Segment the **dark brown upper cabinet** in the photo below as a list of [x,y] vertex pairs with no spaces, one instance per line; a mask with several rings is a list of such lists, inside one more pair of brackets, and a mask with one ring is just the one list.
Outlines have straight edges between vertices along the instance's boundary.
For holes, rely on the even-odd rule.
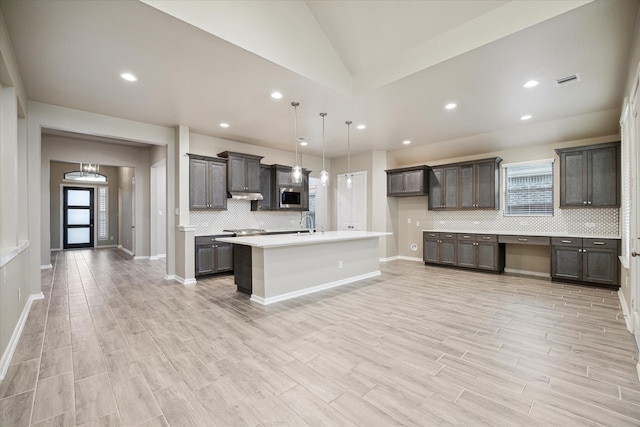
[[433,210],[461,210],[484,209],[499,209],[499,165],[502,159],[496,157],[466,162],[431,167],[429,179],[429,196],[428,209]]
[[559,155],[560,165],[560,208],[571,208],[620,207],[620,142],[567,148],[554,150]]
[[190,210],[223,210],[227,209],[227,161],[224,159],[212,158],[202,156],[190,155],[190,189],[189,193],[190,197]]
[[226,151],[218,154],[219,157],[228,158],[227,183],[227,188],[230,193],[260,193],[260,161],[264,157],[233,152]]
[[387,176],[387,197],[423,196],[428,194],[428,166],[419,166],[386,170]]

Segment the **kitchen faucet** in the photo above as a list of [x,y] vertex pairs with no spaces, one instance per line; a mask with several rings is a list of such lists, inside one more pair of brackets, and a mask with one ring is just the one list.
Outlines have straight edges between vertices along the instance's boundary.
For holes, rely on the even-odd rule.
[[311,227],[306,227],[307,228],[311,231],[309,232],[313,232],[314,228],[314,222],[313,217],[309,214],[303,214],[300,221],[300,228],[302,228],[303,220],[305,225],[306,226],[308,225],[307,219],[311,221],[310,222]]

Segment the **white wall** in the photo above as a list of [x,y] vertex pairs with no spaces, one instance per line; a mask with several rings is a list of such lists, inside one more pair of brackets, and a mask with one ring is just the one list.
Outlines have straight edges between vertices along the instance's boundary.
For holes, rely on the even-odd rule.
[[39,286],[37,290],[32,290],[31,283],[40,280],[40,270],[36,271],[37,276],[33,277],[29,266],[31,250],[29,239],[29,222],[27,196],[27,185],[29,178],[27,163],[27,123],[25,119],[25,108],[26,97],[8,35],[4,19],[0,13],[0,204],[1,208],[0,213],[0,380],[4,378],[28,314],[32,301],[42,297]]

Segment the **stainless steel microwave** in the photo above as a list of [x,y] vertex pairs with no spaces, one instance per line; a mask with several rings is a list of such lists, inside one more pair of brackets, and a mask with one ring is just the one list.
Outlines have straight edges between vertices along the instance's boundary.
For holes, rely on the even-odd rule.
[[301,189],[297,188],[280,188],[279,195],[279,208],[302,208],[302,196]]

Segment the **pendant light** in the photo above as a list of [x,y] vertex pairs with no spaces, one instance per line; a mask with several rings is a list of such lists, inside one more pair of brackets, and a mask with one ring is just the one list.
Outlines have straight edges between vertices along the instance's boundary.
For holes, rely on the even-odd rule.
[[293,102],[290,104],[294,107],[294,111],[295,141],[295,160],[294,165],[292,169],[292,183],[302,183],[302,169],[298,162],[298,146],[299,140],[298,136],[297,119],[297,108],[300,104],[297,102]]
[[347,131],[348,139],[348,172],[346,176],[347,178],[346,185],[348,189],[352,189],[352,177],[350,163],[350,126],[352,123],[352,121],[346,121],[345,124],[347,125],[348,133]]
[[329,175],[325,167],[325,118],[327,114],[328,113],[319,113],[322,118],[322,170],[320,173],[321,184],[326,187]]

